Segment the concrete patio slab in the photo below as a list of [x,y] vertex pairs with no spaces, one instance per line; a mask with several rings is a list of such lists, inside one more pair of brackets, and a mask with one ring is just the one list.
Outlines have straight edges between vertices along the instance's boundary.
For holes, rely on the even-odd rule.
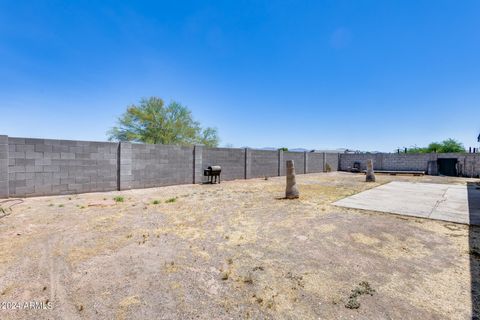
[[335,202],[334,205],[343,207],[376,211],[433,219],[465,224],[480,225],[480,186],[472,183],[468,185],[440,184],[403,182],[395,181],[354,195]]

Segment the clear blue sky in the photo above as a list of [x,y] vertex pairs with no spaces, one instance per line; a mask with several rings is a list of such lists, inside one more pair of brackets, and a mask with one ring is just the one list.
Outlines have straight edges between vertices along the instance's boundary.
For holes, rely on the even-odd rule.
[[391,151],[398,147],[421,145],[451,137],[459,139],[467,146],[475,146],[480,127],[480,1],[403,1],[340,1],[67,1],[0,1],[0,133],[9,135],[106,141],[106,132],[128,105],[138,102],[141,97],[158,96],[167,101],[176,100],[187,105],[202,125],[218,127],[222,145],[261,147],[351,148],[367,150]]

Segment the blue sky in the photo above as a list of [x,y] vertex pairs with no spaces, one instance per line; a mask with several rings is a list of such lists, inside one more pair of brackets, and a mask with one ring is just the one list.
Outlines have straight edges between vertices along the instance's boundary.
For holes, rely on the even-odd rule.
[[261,147],[350,148],[368,150],[391,151],[398,147],[419,146],[450,137],[458,139],[467,146],[475,146],[480,127],[480,1],[340,1],[42,1],[0,1],[0,133],[15,136],[106,141],[106,132],[129,105],[149,96],[158,96],[167,101],[176,100],[188,106],[203,125],[218,127],[222,145]]

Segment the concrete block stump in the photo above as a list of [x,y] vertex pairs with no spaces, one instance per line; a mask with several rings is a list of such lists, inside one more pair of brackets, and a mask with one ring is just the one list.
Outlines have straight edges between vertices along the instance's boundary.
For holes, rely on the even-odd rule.
[[292,160],[287,160],[286,163],[286,193],[285,197],[288,199],[294,199],[299,198],[299,191],[296,184],[295,172],[294,161]]
[[372,159],[368,159],[370,160],[367,160],[367,165],[366,178],[366,182],[375,182],[375,176],[373,168],[373,163]]

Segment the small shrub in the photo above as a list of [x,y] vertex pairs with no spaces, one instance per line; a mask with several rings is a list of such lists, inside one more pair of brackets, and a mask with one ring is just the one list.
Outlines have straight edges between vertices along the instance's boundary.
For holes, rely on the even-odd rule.
[[327,162],[325,165],[325,172],[331,172],[332,171],[331,167]]
[[359,284],[356,288],[352,290],[347,303],[345,305],[346,308],[353,309],[357,309],[360,307],[360,303],[358,302],[357,298],[363,295],[367,295],[367,294],[372,296],[375,292],[375,290],[371,287],[369,283],[365,281],[363,281],[359,283]]
[[165,201],[165,203],[172,203],[176,202],[177,198],[175,196],[174,198],[170,198]]
[[346,308],[351,309],[358,309],[360,307],[360,303],[358,302],[356,298],[349,298],[348,302],[345,305]]
[[51,203],[50,202],[49,207],[53,207],[54,205],[55,204]]
[[155,205],[160,204],[160,200],[154,200],[152,203]]
[[122,196],[117,196],[112,199],[116,202],[124,202],[124,197]]
[[57,207],[65,207],[63,206],[65,205],[61,204]]

